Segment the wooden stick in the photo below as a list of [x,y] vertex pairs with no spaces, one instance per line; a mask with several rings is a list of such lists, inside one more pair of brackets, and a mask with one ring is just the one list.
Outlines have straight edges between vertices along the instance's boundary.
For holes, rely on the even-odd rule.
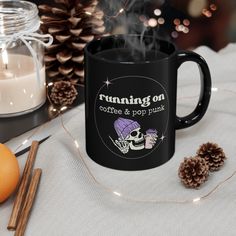
[[25,232],[31,209],[33,209],[32,208],[35,198],[41,176],[42,170],[40,169],[35,169],[33,173],[32,179],[31,179],[29,187],[25,201],[24,206],[22,210],[19,222],[16,229],[15,236],[23,236]]
[[17,225],[18,220],[21,210],[23,206],[23,202],[24,202],[27,189],[32,171],[36,156],[39,144],[37,141],[33,141],[31,145],[31,147],[29,153],[24,169],[19,187],[16,197],[13,207],[12,213],[8,224],[8,230],[15,230]]

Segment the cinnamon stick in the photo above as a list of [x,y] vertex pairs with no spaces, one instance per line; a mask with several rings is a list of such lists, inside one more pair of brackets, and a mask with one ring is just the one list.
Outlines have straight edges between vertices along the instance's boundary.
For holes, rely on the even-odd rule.
[[18,224],[16,229],[15,236],[23,236],[25,232],[27,224],[30,214],[35,198],[41,176],[42,170],[40,169],[35,169],[33,173],[32,179],[31,179],[28,191],[26,197],[25,201]]
[[12,213],[8,224],[8,230],[15,230],[17,225],[18,220],[21,210],[23,206],[23,202],[24,202],[27,189],[32,171],[36,156],[39,144],[39,142],[37,141],[33,141],[31,145],[31,147],[29,153],[24,169],[19,187],[16,197],[13,207]]

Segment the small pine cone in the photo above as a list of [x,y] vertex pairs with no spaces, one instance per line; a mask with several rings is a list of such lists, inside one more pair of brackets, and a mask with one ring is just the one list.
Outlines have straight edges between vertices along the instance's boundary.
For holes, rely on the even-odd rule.
[[207,142],[209,143],[202,144],[199,148],[197,152],[197,155],[202,158],[204,158],[209,166],[209,170],[212,171],[216,171],[220,169],[224,164],[224,162],[226,159],[225,153],[224,152],[222,148],[218,146],[218,144]]
[[209,168],[205,160],[197,156],[196,157],[192,157],[186,158],[184,160],[180,165],[178,172],[179,178],[180,176],[181,181],[186,187],[193,188],[197,188],[203,183],[206,181],[209,174]]
[[74,85],[69,81],[58,81],[53,83],[53,86],[50,92],[50,96],[49,94],[51,101],[55,104],[53,105],[62,106],[71,105],[77,97],[78,93]]

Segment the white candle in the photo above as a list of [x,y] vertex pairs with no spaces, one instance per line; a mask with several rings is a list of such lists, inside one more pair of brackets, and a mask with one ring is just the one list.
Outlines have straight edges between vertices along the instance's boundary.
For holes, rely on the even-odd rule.
[[1,58],[0,56],[0,116],[21,112],[25,112],[34,108],[38,107],[43,104],[46,100],[45,72],[45,67],[40,68],[40,81],[37,80],[36,75],[36,71],[34,63],[33,58],[29,56],[14,54],[7,54],[7,68],[6,65],[6,57],[3,53]]

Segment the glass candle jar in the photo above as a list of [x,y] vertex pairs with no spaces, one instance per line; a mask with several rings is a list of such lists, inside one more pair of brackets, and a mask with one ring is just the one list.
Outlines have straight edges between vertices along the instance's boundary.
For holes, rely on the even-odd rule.
[[[49,46],[52,42],[52,37],[49,35],[42,35],[39,33],[40,23],[37,6],[32,3],[24,1],[0,1],[0,117],[7,117],[21,115],[34,111],[45,103],[46,99],[45,67],[43,58],[44,54],[44,45]],[[45,38],[49,39],[48,43],[44,42]]]

